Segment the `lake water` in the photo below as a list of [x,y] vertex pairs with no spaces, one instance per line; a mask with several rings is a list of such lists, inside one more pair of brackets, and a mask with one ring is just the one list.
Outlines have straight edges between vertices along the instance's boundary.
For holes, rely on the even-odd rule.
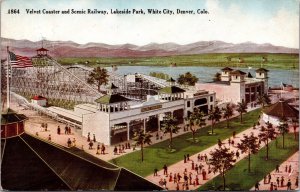
[[[221,68],[217,67],[204,67],[200,66],[200,67],[195,66],[179,67],[170,67],[148,66],[119,66],[115,73],[122,75],[132,74],[137,73],[142,73],[147,75],[151,72],[162,72],[167,74],[172,77],[177,79],[179,75],[188,72],[190,72],[198,77],[200,82],[206,82],[211,81],[215,74],[220,71]],[[270,69],[268,74],[269,78],[269,86],[273,87],[275,86],[277,87],[281,85],[281,82],[288,84],[292,84],[295,87],[299,87],[299,70],[286,70],[274,69]],[[242,71],[246,72],[250,71],[253,77],[255,77],[255,69],[239,68]],[[110,71],[112,71],[112,67],[106,68]],[[237,68],[232,68],[235,69]]]

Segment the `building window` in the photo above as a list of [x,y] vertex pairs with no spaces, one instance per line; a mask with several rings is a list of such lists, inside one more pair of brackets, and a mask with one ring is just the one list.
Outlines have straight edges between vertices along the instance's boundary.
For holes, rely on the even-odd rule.
[[213,105],[210,105],[210,110],[213,110]]
[[260,77],[262,73],[259,73]]
[[235,76],[236,79],[238,79],[238,76]]
[[213,102],[213,96],[210,96],[210,102]]
[[190,107],[190,101],[187,101],[187,107]]

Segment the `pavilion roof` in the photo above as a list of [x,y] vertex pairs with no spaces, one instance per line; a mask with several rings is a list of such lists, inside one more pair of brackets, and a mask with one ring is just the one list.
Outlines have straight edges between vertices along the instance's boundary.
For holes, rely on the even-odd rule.
[[278,102],[271,105],[265,108],[263,111],[265,114],[281,118],[281,119],[286,118],[299,118],[299,111],[292,106],[290,105],[285,101],[281,99]]
[[7,110],[1,114],[1,125],[9,124],[11,123],[23,121],[27,119],[29,119],[23,114],[18,114],[14,111],[11,109],[9,109]]

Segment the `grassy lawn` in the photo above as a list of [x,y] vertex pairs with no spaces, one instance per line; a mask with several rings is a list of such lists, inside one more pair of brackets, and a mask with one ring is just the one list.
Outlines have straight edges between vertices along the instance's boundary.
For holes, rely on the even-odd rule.
[[210,131],[210,126],[203,128],[197,132],[196,137],[198,141],[197,143],[192,143],[192,134],[188,133],[181,135],[173,139],[173,148],[176,148],[175,152],[169,152],[167,149],[169,140],[164,141],[150,146],[145,148],[144,153],[144,162],[141,162],[141,152],[137,151],[111,160],[111,162],[119,166],[124,167],[142,176],[146,176],[153,173],[154,168],[161,170],[164,164],[170,165],[182,160],[184,154],[188,154],[192,155],[197,153],[217,143],[217,139],[225,139],[232,135],[232,132],[235,131],[238,133],[248,128],[253,126],[253,122],[257,122],[258,117],[260,113],[260,109],[250,112],[243,116],[244,121],[241,125],[238,117],[233,118],[230,123],[231,126],[228,130],[226,127],[226,121],[216,124],[214,131],[217,135],[208,135],[208,131]]
[[[239,66],[240,67],[249,67],[257,68],[261,66],[262,57],[265,57],[269,60],[263,63],[264,67],[268,68],[285,69],[289,69],[298,68],[299,57],[298,54],[289,54],[267,53],[213,53],[209,54],[185,55],[170,56],[154,57],[142,57],[110,58],[59,58],[58,61],[59,63],[68,65],[77,63],[78,64],[85,64],[86,60],[90,62],[86,65],[93,66],[111,66],[112,64],[121,66],[122,65],[127,66],[131,65],[156,66],[168,66],[172,63],[176,63],[178,67],[179,66],[199,66],[218,67],[222,67],[226,66],[233,67]],[[238,58],[242,58],[244,61],[241,63],[238,62]],[[227,61],[227,57],[231,57],[231,61]]]
[[[272,141],[270,145],[269,158],[268,162],[265,159],[266,151],[265,147],[258,152],[258,154],[251,156],[251,169],[252,169],[251,173],[248,173],[248,158],[244,159],[237,163],[227,174],[226,179],[226,183],[228,190],[232,190],[236,191],[243,190],[249,190],[255,185],[256,181],[261,181],[265,175],[274,170],[277,164],[279,165],[284,162],[284,161],[298,150],[299,145],[298,141],[294,140],[294,133],[290,133],[285,136],[285,149],[282,148],[282,137],[277,138],[278,142],[278,148],[276,148],[276,141]],[[199,188],[199,190],[218,190],[218,187],[222,187],[222,177],[218,176]],[[282,170],[285,168],[281,167],[280,169]]]

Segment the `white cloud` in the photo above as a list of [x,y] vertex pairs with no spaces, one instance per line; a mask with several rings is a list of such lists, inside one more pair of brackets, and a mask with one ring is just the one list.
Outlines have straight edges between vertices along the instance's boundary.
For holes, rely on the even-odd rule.
[[[140,15],[69,15],[30,15],[22,14],[22,16],[4,14],[2,6],[1,19],[1,33],[3,37],[19,39],[41,40],[43,36],[50,40],[70,40],[81,43],[94,42],[99,42],[111,44],[131,43],[141,45],[153,42],[161,43],[166,42],[174,42],[182,44],[190,43],[202,40],[206,41],[211,40],[220,40],[228,42],[237,43],[248,41],[259,43],[270,43],[283,46],[299,48],[299,38],[298,15],[283,9],[277,12],[271,19],[263,18],[251,14],[232,3],[227,10],[220,7],[218,0],[207,0],[206,5],[209,15]],[[76,4],[71,7],[75,9],[83,9],[92,7],[91,1],[76,1]],[[61,7],[61,9],[69,8],[70,6],[60,2],[56,7]],[[48,1],[48,7],[51,7]]]

